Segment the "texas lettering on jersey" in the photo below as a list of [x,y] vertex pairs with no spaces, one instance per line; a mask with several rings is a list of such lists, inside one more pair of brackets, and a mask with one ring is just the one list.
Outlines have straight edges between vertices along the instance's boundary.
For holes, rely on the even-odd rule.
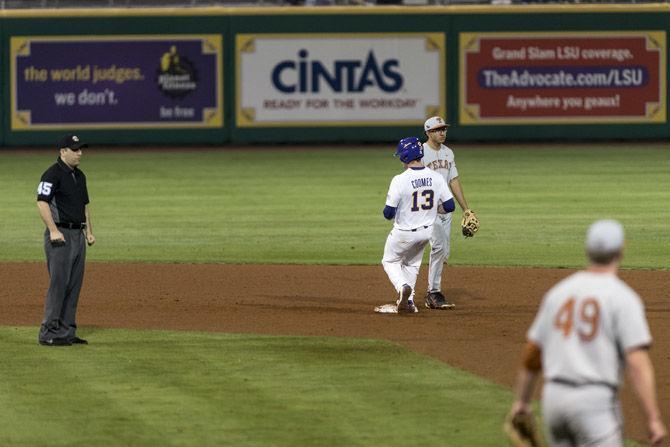
[[428,143],[424,143],[423,146],[424,152],[424,156],[422,160],[424,166],[440,174],[448,184],[454,179],[458,177],[458,171],[456,166],[454,154],[452,150],[446,146],[442,144],[439,150],[434,150]]
[[433,161],[426,164],[424,165],[427,167],[432,170],[437,170],[441,169],[445,170],[449,170],[451,166],[451,164],[448,160],[438,159]]

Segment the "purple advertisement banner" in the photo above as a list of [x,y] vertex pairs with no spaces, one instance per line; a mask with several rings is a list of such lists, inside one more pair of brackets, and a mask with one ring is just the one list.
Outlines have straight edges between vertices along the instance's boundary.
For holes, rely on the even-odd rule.
[[140,128],[165,127],[220,128],[223,124],[222,69],[222,35],[197,35],[143,36],[83,36],[11,37],[12,130],[69,129],[75,126],[79,128]]

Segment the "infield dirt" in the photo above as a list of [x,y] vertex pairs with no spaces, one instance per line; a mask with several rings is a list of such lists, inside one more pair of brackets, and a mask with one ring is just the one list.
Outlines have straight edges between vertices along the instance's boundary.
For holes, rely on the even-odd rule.
[[[389,340],[506,386],[513,387],[527,328],[531,323],[543,294],[557,281],[574,271],[566,269],[480,268],[446,267],[443,280],[448,298],[457,304],[455,309],[443,311],[420,308],[419,314],[408,316],[374,314],[373,306],[394,301],[394,292],[381,266],[217,265],[189,264],[123,264],[89,263],[80,303],[78,323],[92,343],[96,342],[93,327],[189,330],[312,336],[358,337]],[[670,271],[623,270],[620,276],[643,296],[654,341],[651,355],[655,368],[661,410],[667,423],[670,412],[670,307],[665,291],[670,281]],[[48,278],[44,263],[0,263],[0,307],[0,325],[39,325]],[[644,420],[630,386],[624,386],[623,402],[627,436],[640,441],[646,438]],[[423,267],[417,286],[417,303],[422,305],[426,271]],[[36,343],[36,338],[25,342]]]

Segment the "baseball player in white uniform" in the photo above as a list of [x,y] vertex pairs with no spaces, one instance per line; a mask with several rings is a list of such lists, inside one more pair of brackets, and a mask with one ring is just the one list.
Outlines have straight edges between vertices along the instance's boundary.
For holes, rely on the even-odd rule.
[[[460,181],[453,151],[443,144],[445,140],[448,126],[440,116],[434,116],[425,121],[424,130],[428,139],[423,145],[424,153],[423,164],[430,169],[440,174],[444,179],[463,211],[469,210]],[[448,260],[450,252],[450,237],[452,217],[452,213],[439,215],[433,227],[430,242],[431,250],[430,254],[428,278],[428,289],[425,298],[425,307],[433,309],[446,309],[453,308],[454,304],[448,301],[441,291],[441,279],[444,265]]]
[[642,405],[647,421],[650,443],[659,445],[667,435],[657,403],[653,367],[647,352],[652,340],[640,297],[616,275],[624,246],[624,231],[620,223],[612,220],[603,220],[595,223],[589,228],[586,239],[586,250],[590,263],[586,269],[573,274],[558,283],[545,295],[537,315],[529,331],[519,378],[517,401],[512,406],[511,415],[530,412],[530,402],[538,373],[542,368],[545,384],[543,390],[543,416],[550,446],[623,446],[623,439],[618,390],[622,373],[625,368]]
[[405,164],[405,171],[392,179],[388,192],[385,207],[383,211],[385,218],[394,221],[393,227],[386,240],[382,262],[384,268],[398,295],[394,313],[414,313],[418,312],[414,302],[414,291],[416,280],[422,260],[424,248],[431,236],[432,228],[438,212],[451,212],[454,208],[453,197],[442,176],[431,170],[425,168],[421,161],[424,154],[422,145],[417,137],[408,137],[399,141],[395,155]]

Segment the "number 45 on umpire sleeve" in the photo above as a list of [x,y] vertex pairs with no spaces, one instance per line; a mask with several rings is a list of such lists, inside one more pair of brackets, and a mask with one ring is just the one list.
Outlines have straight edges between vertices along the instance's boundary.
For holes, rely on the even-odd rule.
[[41,195],[48,196],[51,194],[53,184],[48,182],[39,182],[37,190],[37,194]]

